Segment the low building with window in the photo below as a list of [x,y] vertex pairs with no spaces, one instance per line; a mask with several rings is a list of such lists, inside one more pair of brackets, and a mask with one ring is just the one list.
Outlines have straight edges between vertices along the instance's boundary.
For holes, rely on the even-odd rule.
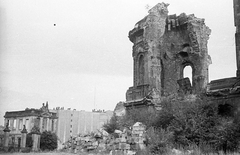
[[[9,146],[16,147],[14,148],[18,148],[20,147],[21,139],[21,132],[25,126],[29,134],[34,126],[39,128],[40,133],[41,132],[46,131],[50,131],[56,133],[57,129],[57,111],[48,109],[48,103],[43,103],[42,107],[40,109],[36,109],[30,108],[32,109],[26,108],[25,110],[19,111],[8,111],[5,113],[4,120],[4,126],[8,125],[9,129],[10,129]],[[4,133],[1,133],[0,137],[3,136]],[[1,143],[2,145],[2,141],[1,139]]]
[[5,119],[5,124],[9,123],[9,128],[11,131],[11,133],[20,134],[22,130],[24,125],[29,133],[34,126],[39,127],[40,132],[45,131],[45,130],[48,131],[56,132],[57,118],[57,111],[48,109],[48,104],[47,102],[45,106],[44,102],[42,106],[40,109],[36,109],[30,108],[32,109],[26,108],[25,110],[21,111],[14,111],[6,112],[4,117]]

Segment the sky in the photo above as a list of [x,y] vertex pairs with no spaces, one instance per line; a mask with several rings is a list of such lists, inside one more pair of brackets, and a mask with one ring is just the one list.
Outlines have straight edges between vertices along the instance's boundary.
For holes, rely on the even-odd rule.
[[[4,124],[3,123],[5,111],[23,110],[26,108],[40,108],[43,103],[49,102],[49,108],[60,107],[90,111],[95,108],[98,109],[113,110],[116,105],[119,101],[125,101],[125,94],[128,88],[133,85],[133,73],[132,44],[128,38],[128,32],[134,28],[135,23],[144,18],[147,14],[148,9],[161,2],[156,0],[75,0],[0,0],[0,125]],[[184,12],[187,14],[194,14],[199,18],[205,18],[205,23],[212,30],[208,44],[208,51],[212,59],[212,63],[209,68],[209,81],[221,78],[234,77],[236,70],[235,37],[234,39],[235,30],[233,18],[233,2],[230,0],[166,0],[163,2],[171,4],[168,6],[169,14],[179,14]]]

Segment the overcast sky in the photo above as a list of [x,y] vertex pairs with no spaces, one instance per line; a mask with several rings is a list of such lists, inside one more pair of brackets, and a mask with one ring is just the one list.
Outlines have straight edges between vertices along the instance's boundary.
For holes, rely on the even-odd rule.
[[[120,101],[125,101],[125,95],[126,91],[133,83],[132,43],[128,40],[128,32],[134,28],[135,23],[147,15],[146,5],[152,7],[162,1],[152,0],[58,0],[0,0],[0,125],[3,124],[3,116],[6,111],[19,110],[23,110],[27,107],[30,108],[40,108],[43,102],[49,101],[49,108],[58,107],[56,106],[89,111],[94,108],[98,109],[113,110],[116,104]],[[165,0],[164,2],[169,4],[169,14],[179,14],[183,12],[190,14],[194,13],[198,18],[205,18],[205,23],[212,31],[209,41],[208,48],[213,64],[209,67],[210,80],[235,76],[236,69],[235,42],[234,34],[235,30],[233,18],[233,4],[232,0]]]

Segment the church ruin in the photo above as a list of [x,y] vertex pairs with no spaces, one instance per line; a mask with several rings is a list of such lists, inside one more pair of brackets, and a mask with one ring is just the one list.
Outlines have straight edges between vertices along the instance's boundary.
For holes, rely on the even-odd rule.
[[[239,31],[240,21],[240,13],[239,0],[234,0],[234,12],[236,31],[236,44],[237,66],[237,75],[236,77],[217,80],[209,82],[208,73],[208,68],[211,63],[211,58],[208,54],[207,44],[211,30],[204,24],[204,19],[195,17],[194,14],[187,15],[183,13],[178,16],[176,14],[172,15],[168,15],[168,4],[163,3],[159,3],[149,10],[148,15],[135,24],[134,28],[129,33],[129,40],[133,43],[132,54],[134,65],[134,77],[133,86],[128,89],[126,93],[126,103],[124,104],[127,109],[134,107],[138,108],[155,107],[156,103],[161,103],[162,98],[174,94],[182,95],[193,94],[197,95],[203,93],[208,95],[210,100],[218,100],[224,104],[226,100],[226,96],[221,96],[222,91],[227,92],[227,97],[234,98],[230,100],[235,103],[240,102],[240,92],[239,88],[240,69],[240,37]],[[188,66],[190,66],[192,70],[192,80],[184,76],[184,69]]]

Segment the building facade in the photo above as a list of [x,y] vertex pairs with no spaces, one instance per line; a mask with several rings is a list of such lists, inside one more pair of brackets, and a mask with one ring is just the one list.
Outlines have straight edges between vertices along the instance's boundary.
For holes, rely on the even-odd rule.
[[[132,53],[134,64],[134,70],[133,77],[134,75],[133,87],[129,88],[126,94],[126,102],[125,106],[129,107],[133,106],[137,107],[160,103],[162,97],[181,92],[184,93],[188,92],[190,93],[197,94],[202,92],[206,89],[208,82],[208,67],[211,63],[211,59],[208,54],[207,43],[211,31],[205,24],[203,19],[195,17],[192,13],[190,16],[183,13],[178,16],[174,15],[168,15],[168,4],[160,3],[149,10],[149,14],[144,18],[135,24],[134,28],[129,33],[129,38],[133,45]],[[189,78],[184,77],[184,68],[190,66],[192,70],[192,84]]]
[[[58,138],[58,148],[60,149],[66,141],[70,140],[71,138],[80,134],[85,134],[90,133],[96,131],[102,127],[106,123],[109,121],[113,114],[113,111],[101,111],[101,110],[89,112],[85,111],[68,110],[64,110],[64,108],[57,107],[52,110],[48,108],[48,103],[44,104],[44,102],[40,109],[31,109],[27,108],[21,111],[14,111],[6,112],[4,118],[5,116],[5,127],[8,123],[9,130],[10,128],[10,133],[9,144],[16,147],[20,146],[21,138],[21,132],[25,126],[29,134],[32,131],[33,127],[38,128],[41,134],[44,131],[48,131],[52,132],[56,134]],[[0,146],[4,145],[3,144],[3,139],[4,135],[3,130],[0,134]]]
[[[12,146],[11,147],[20,149],[21,143],[22,134],[21,133],[23,130],[25,128],[29,134],[32,130],[33,129],[37,129],[37,131],[41,132],[46,131],[50,131],[56,133],[57,129],[57,111],[48,109],[48,103],[43,103],[42,107],[40,109],[36,109],[30,108],[32,109],[26,108],[25,110],[19,111],[8,111],[5,113],[4,120],[4,128],[8,128],[10,131],[9,135],[8,146]],[[2,133],[0,133],[0,147],[4,146],[3,145],[4,134],[2,130]]]
[[40,132],[47,131],[56,132],[57,128],[56,129],[57,123],[57,111],[51,110],[48,109],[48,104],[47,102],[45,106],[44,102],[42,106],[40,109],[33,109],[26,108],[25,110],[21,111],[16,111],[6,112],[4,118],[5,118],[4,122],[9,124],[9,129],[10,129],[12,134],[21,134],[24,124],[28,132],[31,132],[31,129],[35,126],[39,128]]
[[[126,103],[123,105],[126,107],[127,111],[133,107],[146,110],[146,108],[157,108],[157,104],[161,103],[163,98],[174,94],[182,96],[190,94],[196,95],[205,94],[206,98],[211,102],[217,103],[219,106],[219,111],[226,109],[228,109],[227,113],[235,115],[240,115],[240,32],[240,0],[233,0],[234,14],[234,24],[236,28],[235,36],[237,68],[236,77],[220,79],[209,82],[208,75],[208,67],[211,63],[211,59],[208,53],[207,44],[211,30],[205,25],[204,20],[196,17],[192,14],[187,16],[184,12],[178,16],[174,15],[168,15],[168,4],[160,3],[149,10],[149,14],[141,20],[135,24],[134,28],[129,33],[129,40],[133,43],[132,54],[134,65],[133,78],[134,76],[133,86],[128,89],[126,93]],[[190,66],[192,73],[192,79],[190,79],[184,75],[184,71],[187,66]]]
[[82,135],[97,131],[99,129],[106,123],[109,121],[113,114],[113,112],[111,111],[95,111],[91,112],[83,111],[70,110],[65,110],[57,108],[57,115],[58,119],[57,128],[57,133],[59,140],[58,146],[59,150],[63,145],[62,144],[74,137],[78,136],[80,134]]

